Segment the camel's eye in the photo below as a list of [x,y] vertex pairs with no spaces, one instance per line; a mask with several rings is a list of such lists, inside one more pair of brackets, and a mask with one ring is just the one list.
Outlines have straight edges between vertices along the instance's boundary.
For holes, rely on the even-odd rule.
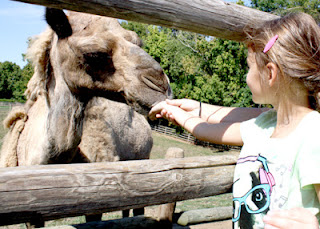
[[112,55],[109,54],[104,52],[93,52],[95,53],[90,53],[84,54],[84,62],[85,68],[87,73],[92,76],[94,80],[103,80],[103,79],[107,73],[109,75],[114,73],[115,71],[112,59]]

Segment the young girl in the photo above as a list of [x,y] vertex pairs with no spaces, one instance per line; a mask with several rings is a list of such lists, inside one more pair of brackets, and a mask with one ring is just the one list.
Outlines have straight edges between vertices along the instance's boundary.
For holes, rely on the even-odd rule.
[[253,102],[260,104],[271,104],[274,109],[236,108],[220,107],[185,99],[162,102],[153,107],[150,113],[150,118],[159,118],[163,117],[183,127],[199,139],[222,144],[243,145],[236,167],[234,176],[233,195],[234,214],[232,220],[235,228],[319,228],[320,210],[320,139],[319,135],[320,125],[320,115],[316,110],[319,104],[318,92],[320,91],[320,29],[311,16],[303,13],[295,13],[276,20],[266,22],[260,27],[248,33],[248,59],[249,71],[246,81],[252,93]]

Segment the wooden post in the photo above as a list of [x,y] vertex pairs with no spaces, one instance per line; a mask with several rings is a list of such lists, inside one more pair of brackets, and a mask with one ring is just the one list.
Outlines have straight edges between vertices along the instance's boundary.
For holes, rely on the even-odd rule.
[[167,159],[130,161],[60,165],[43,165],[27,167],[0,168],[0,225],[14,224],[29,221],[35,217],[41,216],[44,220],[95,213],[100,213],[170,203],[182,200],[197,198],[215,195],[230,191],[232,185],[234,168],[238,155],[229,155],[209,156]]
[[42,5],[50,7],[90,13],[122,19],[163,26],[182,30],[186,30],[202,34],[209,35],[226,39],[239,41],[243,41],[245,37],[243,30],[245,26],[251,27],[262,22],[262,21],[277,18],[277,16],[247,7],[231,3],[227,3],[221,0],[212,0],[208,1],[200,0],[177,0],[173,1],[167,0],[163,1],[153,0],[126,0],[122,1],[116,0],[53,0],[15,0],[23,2]]
[[[158,209],[158,214],[157,216],[159,221],[166,221],[170,223],[172,223],[172,220],[176,205],[175,201],[174,203],[171,203],[160,205]],[[174,147],[170,147],[167,151],[165,158],[169,159],[170,158],[184,158],[184,150],[180,148]]]

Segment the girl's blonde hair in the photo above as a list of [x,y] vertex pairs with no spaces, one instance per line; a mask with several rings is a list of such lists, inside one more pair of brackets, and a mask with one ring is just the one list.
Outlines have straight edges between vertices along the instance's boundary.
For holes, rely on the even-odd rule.
[[[246,31],[248,38],[246,42],[249,49],[253,51],[257,65],[260,69],[264,69],[267,63],[271,62],[277,65],[284,86],[288,86],[290,89],[290,82],[295,81],[300,81],[309,92],[309,99],[310,105],[314,110],[319,108],[320,76],[320,29],[316,22],[310,15],[303,13],[292,13],[281,18],[265,22],[261,27],[248,30],[247,28]],[[267,53],[263,52],[265,46],[271,38],[276,35],[279,36],[277,40],[272,47]]]

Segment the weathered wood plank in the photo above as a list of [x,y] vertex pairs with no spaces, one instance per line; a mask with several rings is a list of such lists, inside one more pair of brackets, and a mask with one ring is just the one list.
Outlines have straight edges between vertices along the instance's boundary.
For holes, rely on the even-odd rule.
[[230,191],[237,154],[232,155],[203,157],[194,157],[178,159],[166,159],[84,164],[52,165],[25,167],[4,168],[0,169],[0,225],[17,223],[29,221],[33,217],[41,217],[45,220],[80,215],[88,213],[97,213],[136,208],[220,194]]
[[90,13],[117,18],[157,25],[199,33],[237,41],[242,41],[244,37],[243,29],[245,25],[251,26],[266,20],[276,18],[277,16],[243,6],[231,3],[226,3],[221,0],[131,0],[121,1],[117,0],[30,0],[15,0],[23,2],[42,5],[50,7]]
[[179,218],[177,223],[180,225],[184,226],[192,224],[197,224],[206,222],[226,220],[227,219],[232,219],[233,213],[233,208],[234,207],[231,206],[227,207],[220,207],[214,208],[200,209],[192,210],[182,213],[182,214]]

